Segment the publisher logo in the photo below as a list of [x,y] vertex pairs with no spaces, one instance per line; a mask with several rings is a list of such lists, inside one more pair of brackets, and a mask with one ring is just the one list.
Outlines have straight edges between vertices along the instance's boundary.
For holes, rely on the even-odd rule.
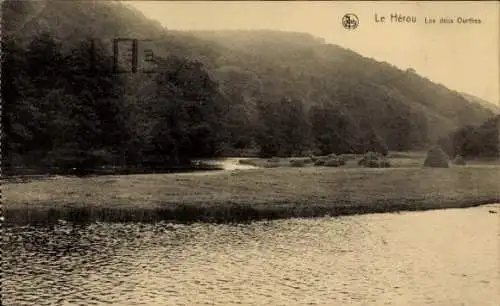
[[342,19],[342,24],[345,29],[352,30],[356,29],[359,25],[359,21],[357,16],[355,14],[349,13],[347,14],[345,14]]

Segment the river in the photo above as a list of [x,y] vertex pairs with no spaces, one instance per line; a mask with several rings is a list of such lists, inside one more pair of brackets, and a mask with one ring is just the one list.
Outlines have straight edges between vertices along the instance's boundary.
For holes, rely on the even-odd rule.
[[72,233],[67,225],[59,225],[54,232],[33,227],[4,228],[2,293],[3,305],[278,305],[496,305],[500,298],[500,227],[500,204],[494,204],[475,208],[389,214],[378,214],[330,218],[282,220],[239,225],[194,224],[190,225],[160,224],[118,224],[96,223]]
[[[199,160],[199,162],[201,162],[207,165],[217,167],[221,169],[221,171],[247,170],[252,169],[256,169],[257,167],[251,165],[247,165],[239,163],[240,160],[244,160],[253,159],[251,158],[239,158],[230,157],[226,158],[214,159],[209,159]],[[202,174],[207,174],[221,172],[219,171],[206,171]],[[193,161],[196,162],[198,161]]]

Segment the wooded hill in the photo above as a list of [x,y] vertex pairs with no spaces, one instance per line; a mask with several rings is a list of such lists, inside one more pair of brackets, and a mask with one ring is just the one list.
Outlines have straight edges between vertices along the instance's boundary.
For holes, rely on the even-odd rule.
[[[137,165],[167,165],[187,163],[191,158],[235,154],[247,150],[258,150],[263,155],[298,155],[313,151],[332,153],[423,149],[462,126],[478,126],[493,116],[492,111],[477,103],[471,103],[460,94],[421,76],[411,69],[403,71],[388,63],[376,61],[307,34],[275,31],[202,31],[186,32],[164,29],[158,22],[149,20],[133,8],[116,1],[3,1],[3,35],[2,96],[5,102],[4,120],[7,163],[13,165],[57,167],[93,167],[100,164]],[[153,40],[157,70],[150,74],[115,74],[112,69],[111,40],[124,37]]]

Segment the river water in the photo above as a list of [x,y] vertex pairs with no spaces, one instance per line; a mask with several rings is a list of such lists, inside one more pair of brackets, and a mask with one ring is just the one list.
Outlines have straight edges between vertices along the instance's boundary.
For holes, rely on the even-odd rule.
[[331,218],[283,220],[240,225],[194,224],[190,225],[156,224],[115,224],[97,223],[73,232],[67,225],[57,226],[53,232],[33,227],[4,228],[2,293],[3,305],[276,305],[497,305],[500,298],[500,205],[496,204],[476,208],[390,214],[379,214]]

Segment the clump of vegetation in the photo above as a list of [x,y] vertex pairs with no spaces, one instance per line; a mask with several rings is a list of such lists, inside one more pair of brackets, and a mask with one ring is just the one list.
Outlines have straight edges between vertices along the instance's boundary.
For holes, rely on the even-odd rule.
[[332,153],[326,156],[320,156],[314,157],[314,165],[317,166],[338,167],[346,164],[346,161],[344,157],[340,156],[338,156]]
[[424,167],[444,168],[448,168],[449,166],[449,159],[446,153],[438,146],[434,146],[428,150],[427,155],[424,162]]
[[439,143],[445,152],[450,156],[460,155],[464,158],[472,157],[491,158],[496,158],[500,157],[500,115],[496,115],[478,126],[466,125],[458,129],[446,137],[442,138]]
[[362,159],[358,161],[358,165],[361,166],[371,168],[386,168],[391,167],[390,163],[382,154],[374,152],[369,152],[365,153]]
[[379,165],[380,168],[387,168],[391,167],[391,165],[389,161],[390,160],[388,160],[384,158],[380,160]]
[[317,159],[314,161],[314,165],[317,166],[321,166],[325,165],[326,160],[324,159]]
[[311,158],[298,158],[296,159],[292,159],[289,161],[291,166],[294,167],[303,167],[314,162],[313,161]]
[[[324,162],[324,166],[329,167],[338,167],[342,165],[343,165],[339,159],[337,159],[331,158],[333,159],[329,159]],[[345,162],[344,163],[345,165]]]
[[461,155],[457,155],[457,157],[456,155],[453,161],[453,164],[458,165],[466,165],[466,161],[465,160]]
[[266,162],[263,166],[265,168],[275,168],[280,166],[279,163],[275,162],[268,162],[270,161]]
[[298,159],[294,160],[290,160],[290,163],[292,167],[302,167],[306,166],[306,164],[305,159]]

